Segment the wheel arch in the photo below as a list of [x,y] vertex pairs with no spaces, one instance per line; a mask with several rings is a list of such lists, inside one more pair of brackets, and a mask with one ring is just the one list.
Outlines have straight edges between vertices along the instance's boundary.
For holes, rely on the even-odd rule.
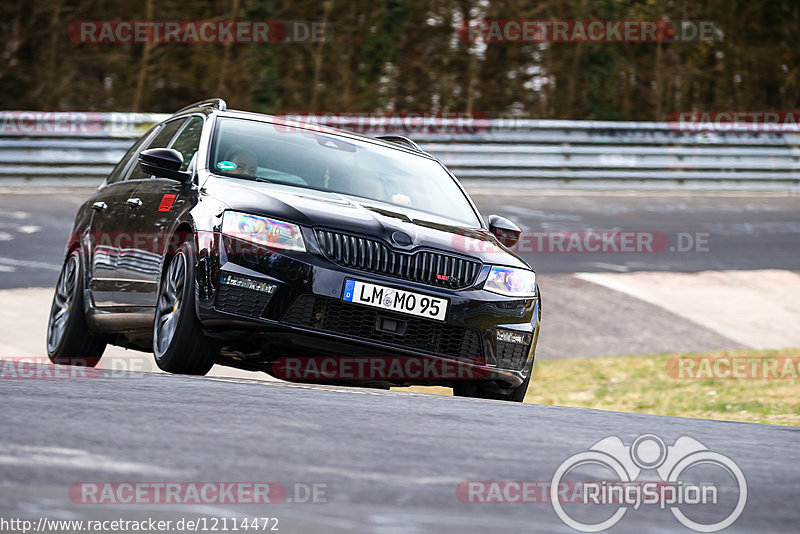
[[196,248],[197,244],[197,239],[194,227],[190,221],[182,220],[176,226],[167,237],[165,243],[166,243],[161,268],[161,276],[163,277],[169,264],[169,261],[184,243],[191,239]]
[[[197,234],[193,223],[189,220],[184,219],[179,221],[175,227],[166,238],[165,250],[162,259],[159,280],[159,286],[158,291],[160,292],[160,286],[163,279],[169,266],[171,259],[184,243],[190,240],[193,244],[196,251],[198,244]],[[190,268],[196,271],[197,265],[197,258],[191,258]]]

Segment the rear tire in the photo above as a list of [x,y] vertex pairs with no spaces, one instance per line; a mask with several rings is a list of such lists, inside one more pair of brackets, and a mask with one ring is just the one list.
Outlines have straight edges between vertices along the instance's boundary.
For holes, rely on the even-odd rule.
[[178,374],[205,375],[213,367],[219,348],[217,343],[205,336],[195,312],[195,270],[192,263],[196,256],[192,242],[184,242],[175,255],[168,259],[169,263],[160,281],[153,333],[153,350],[158,367],[167,372]]
[[96,367],[107,345],[104,341],[91,335],[85,317],[84,306],[82,263],[78,249],[67,255],[61,270],[51,306],[47,332],[47,351],[50,361],[56,364]]

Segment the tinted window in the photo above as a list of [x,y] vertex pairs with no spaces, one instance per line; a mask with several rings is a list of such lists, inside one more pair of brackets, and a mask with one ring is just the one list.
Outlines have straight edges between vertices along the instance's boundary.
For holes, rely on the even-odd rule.
[[[167,122],[161,130],[144,149],[155,148],[166,148],[179,129],[184,123],[186,119],[183,118]],[[150,175],[141,170],[139,165],[135,163],[128,172],[127,180],[147,179]]]
[[408,208],[478,227],[480,223],[466,196],[440,163],[428,157],[370,142],[293,127],[288,128],[263,122],[240,119],[221,118],[214,134],[211,165],[215,173],[233,178],[263,181],[348,195]]
[[180,170],[185,171],[188,167],[194,155],[198,149],[203,127],[204,121],[201,117],[192,117],[174,141],[170,147],[180,152],[183,157],[183,163]]
[[184,123],[186,119],[178,119],[166,123],[163,128],[148,147],[149,148],[166,148],[179,129]]
[[106,180],[105,184],[111,184],[120,181],[123,172],[129,164],[131,159],[138,154],[140,148],[143,144],[146,141],[151,137],[155,130],[155,127],[138,139],[115,167]]

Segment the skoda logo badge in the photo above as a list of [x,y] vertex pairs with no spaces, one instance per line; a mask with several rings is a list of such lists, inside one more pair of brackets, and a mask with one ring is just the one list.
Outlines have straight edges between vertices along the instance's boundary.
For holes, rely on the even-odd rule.
[[395,244],[403,246],[407,246],[412,244],[412,240],[409,235],[399,231],[395,231],[392,235],[392,240]]

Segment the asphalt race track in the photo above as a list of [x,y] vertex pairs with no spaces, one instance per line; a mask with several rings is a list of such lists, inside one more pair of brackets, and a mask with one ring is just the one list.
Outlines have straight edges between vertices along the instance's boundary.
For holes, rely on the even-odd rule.
[[[468,503],[457,499],[456,488],[464,481],[550,481],[559,464],[605,437],[616,434],[628,444],[638,435],[655,432],[669,444],[681,436],[690,436],[737,463],[747,479],[747,503],[741,518],[726,532],[793,532],[797,529],[800,467],[795,460],[800,431],[794,428],[652,416],[381,391],[251,382],[247,383],[173,376],[121,375],[81,380],[4,380],[2,384],[2,436],[0,440],[0,510],[3,516],[57,519],[172,518],[269,516],[279,518],[280,532],[458,533],[463,532],[573,532],[560,521],[549,503]],[[75,504],[67,495],[72,484],[93,481],[245,481],[323,484],[329,502],[255,505],[181,505]],[[630,510],[615,527],[613,532],[689,532],[668,511],[646,505]],[[692,517],[698,522],[714,522],[710,508],[699,508]],[[734,482],[728,481],[719,492],[737,492]]]
[[[800,429],[466,399],[405,392],[288,384],[262,379],[175,376],[108,371],[85,379],[2,379],[0,387],[0,516],[33,519],[169,519],[277,517],[280,532],[454,533],[459,532],[573,532],[547,503],[463,503],[456,488],[471,481],[531,481],[548,484],[561,463],[611,435],[629,445],[642,434],[656,434],[668,445],[687,435],[737,464],[747,480],[747,503],[741,516],[726,532],[795,532],[799,524],[800,468],[796,459]],[[658,298],[612,289],[617,279],[632,284],[641,276],[695,276],[711,270],[723,289],[740,297],[749,288],[730,284],[751,272],[776,277],[766,304],[788,301],[769,321],[782,326],[796,318],[791,282],[800,270],[800,199],[783,195],[506,193],[483,191],[474,196],[482,212],[506,214],[529,231],[612,229],[665,232],[675,244],[679,234],[708,233],[708,250],[651,254],[522,253],[535,265],[542,281],[545,314],[539,354],[552,358],[755,346],[726,328],[727,306],[722,302],[717,324],[688,317],[690,313],[657,303]],[[42,350],[44,332],[41,327],[74,213],[88,190],[0,194],[0,314],[0,359]],[[268,504],[82,504],[71,499],[70,488],[84,482],[247,482],[278,482],[289,488],[316,484],[325,490],[324,502]],[[646,504],[627,511],[612,532],[691,532],[666,509]],[[686,515],[699,522],[719,521],[719,509],[697,505]],[[728,503],[739,492],[733,477],[713,480]],[[795,346],[796,329],[781,327],[772,345]],[[644,472],[637,480],[658,480],[653,470]],[[734,329],[748,329],[734,317]]]

